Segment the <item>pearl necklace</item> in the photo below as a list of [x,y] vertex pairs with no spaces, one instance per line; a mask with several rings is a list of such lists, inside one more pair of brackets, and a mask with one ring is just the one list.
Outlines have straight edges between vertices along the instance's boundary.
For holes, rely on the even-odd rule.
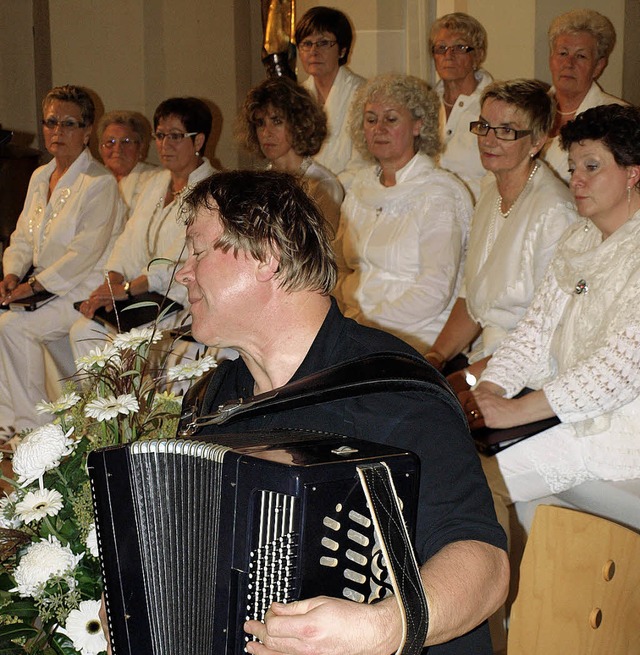
[[562,116],[570,116],[575,114],[577,110],[577,107],[575,110],[568,112],[563,112],[558,109],[557,108],[556,113]]
[[455,104],[455,99],[453,103],[449,103],[444,99],[444,95],[442,98],[442,101],[445,105],[446,106],[450,108],[453,108]]
[[501,208],[503,199],[499,193],[497,200],[496,205],[496,212],[500,214],[504,219],[508,218],[511,213],[524,193],[525,189],[526,189],[533,178],[539,167],[537,161],[533,167],[529,175],[525,184],[520,192],[514,201],[506,212],[502,212]]

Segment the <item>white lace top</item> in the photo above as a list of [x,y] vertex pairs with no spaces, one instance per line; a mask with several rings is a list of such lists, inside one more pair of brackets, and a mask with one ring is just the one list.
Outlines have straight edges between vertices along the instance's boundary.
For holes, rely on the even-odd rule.
[[607,479],[624,479],[640,477],[640,247],[640,211],[606,240],[590,221],[572,226],[561,240],[557,253],[524,318],[497,350],[481,378],[502,386],[510,398],[524,387],[542,388],[553,410],[566,426],[558,426],[581,440],[585,467],[595,476]]

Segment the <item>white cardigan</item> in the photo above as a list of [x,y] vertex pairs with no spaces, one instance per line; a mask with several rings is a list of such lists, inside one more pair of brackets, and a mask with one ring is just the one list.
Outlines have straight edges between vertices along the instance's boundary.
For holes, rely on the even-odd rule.
[[498,211],[499,193],[494,175],[488,176],[474,214],[464,275],[464,286],[460,296],[465,297],[468,314],[484,328],[481,337],[469,359],[473,362],[492,354],[506,334],[514,328],[531,302],[536,287],[542,279],[560,238],[568,226],[578,218],[570,192],[554,175],[543,162],[538,162],[539,168],[514,205],[509,217],[504,219]]
[[361,323],[387,330],[423,352],[429,348],[444,325],[457,295],[472,209],[471,198],[463,184],[452,174],[437,168],[431,158],[419,152],[396,175],[397,184],[392,187],[383,187],[379,181],[379,167],[373,166],[359,172],[344,201],[336,248],[345,257],[336,294],[345,314]]
[[[499,384],[511,398],[523,387],[542,388],[549,403],[562,423],[520,444],[518,448],[526,449],[531,461],[556,492],[594,478],[617,480],[640,477],[640,247],[640,215],[639,211],[606,240],[590,221],[578,223],[567,231],[526,315],[492,358],[480,380]],[[545,455],[547,443],[563,440],[571,443],[571,452],[580,451],[580,458],[562,456],[562,449],[555,449],[556,455],[551,462]],[[587,291],[576,292],[586,284]]]

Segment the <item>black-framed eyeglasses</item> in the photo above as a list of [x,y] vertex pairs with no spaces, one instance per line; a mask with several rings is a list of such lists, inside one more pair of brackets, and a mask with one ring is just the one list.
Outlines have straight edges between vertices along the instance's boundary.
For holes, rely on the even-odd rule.
[[100,147],[109,150],[115,148],[116,144],[120,144],[121,147],[127,147],[133,145],[139,145],[140,141],[136,139],[126,137],[121,139],[112,138],[105,141],[100,144]]
[[160,132],[156,132],[152,134],[152,135],[155,140],[161,142],[168,138],[172,142],[177,143],[181,142],[185,138],[194,136],[198,134],[198,132],[189,132],[185,133],[175,132],[164,133]]
[[474,47],[462,44],[457,44],[449,46],[442,44],[432,46],[431,50],[432,54],[437,55],[444,56],[449,50],[454,55],[460,55],[475,51]]
[[323,50],[328,49],[334,46],[337,42],[337,40],[322,39],[317,41],[305,40],[298,44],[298,49],[304,52],[310,52],[314,46],[319,50]]
[[43,126],[50,130],[55,130],[58,126],[62,129],[70,129],[83,128],[86,126],[85,123],[78,121],[74,119],[67,119],[59,120],[55,118],[48,118],[41,121]]
[[486,136],[490,130],[493,130],[497,139],[508,141],[512,141],[517,140],[526,136],[532,134],[532,130],[517,130],[511,127],[501,126],[494,127],[483,121],[475,121],[470,123],[469,128],[470,132],[478,136]]

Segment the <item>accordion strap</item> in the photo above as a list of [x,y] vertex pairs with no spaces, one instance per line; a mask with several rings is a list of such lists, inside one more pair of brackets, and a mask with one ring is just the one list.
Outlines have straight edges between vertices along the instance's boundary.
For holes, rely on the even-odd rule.
[[247,417],[278,411],[288,410],[315,404],[374,393],[396,391],[427,391],[439,396],[462,416],[462,411],[453,392],[444,379],[433,367],[420,358],[398,353],[380,353],[351,360],[323,370],[262,394],[246,398],[241,398],[224,403],[211,415],[199,416],[211,377],[204,378],[185,395],[179,429],[179,436],[192,436],[201,428],[207,425],[221,425],[237,417]]
[[357,466],[359,478],[370,508],[376,534],[378,536],[398,605],[401,613],[403,630],[402,641],[396,655],[419,655],[422,651],[428,630],[429,622],[428,608],[418,566],[405,523],[401,511],[399,501],[390,472],[386,464],[380,463]]

